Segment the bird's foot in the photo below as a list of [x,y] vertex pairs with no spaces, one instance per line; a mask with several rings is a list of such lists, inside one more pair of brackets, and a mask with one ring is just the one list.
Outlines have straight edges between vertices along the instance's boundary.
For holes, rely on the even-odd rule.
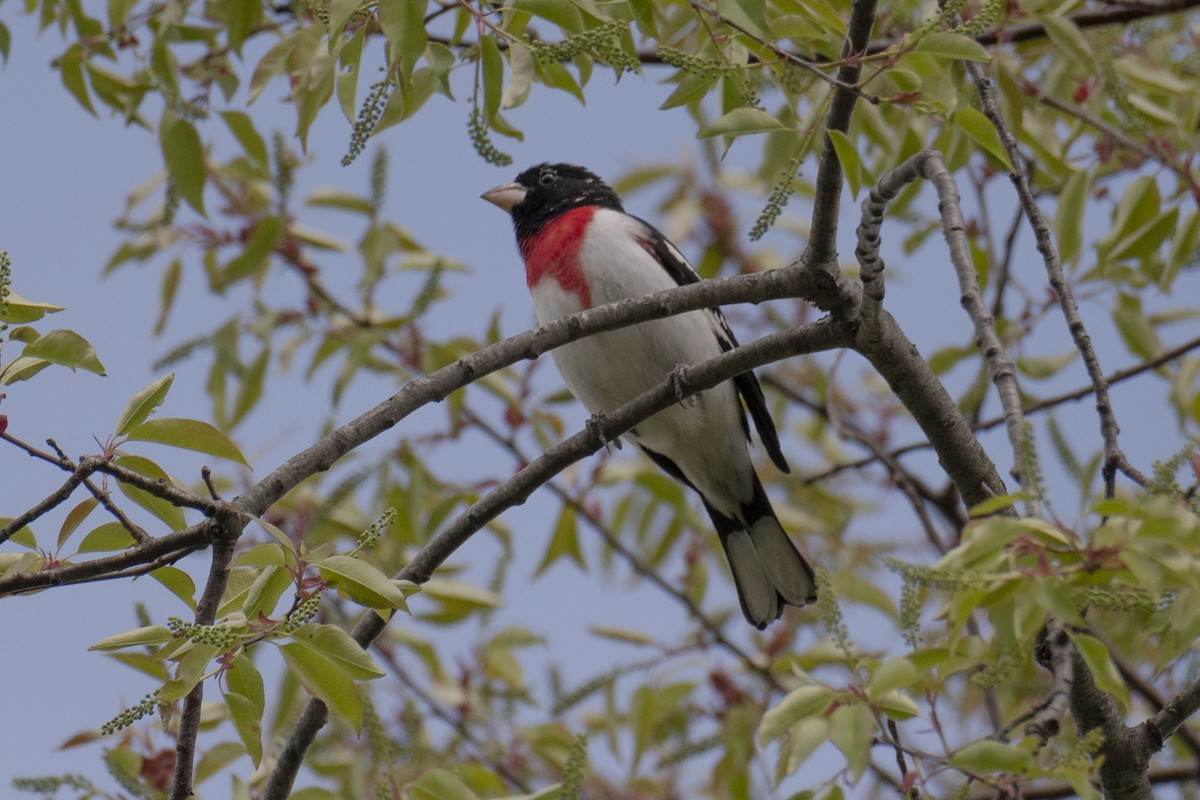
[[696,396],[687,396],[688,384],[686,372],[689,367],[685,364],[678,364],[667,374],[667,380],[678,402],[681,404],[690,406],[696,402]]
[[619,438],[613,439],[609,439],[605,431],[607,418],[605,414],[599,412],[591,415],[587,420],[585,424],[586,430],[599,441],[607,450],[614,446],[617,450],[621,448],[621,443]]

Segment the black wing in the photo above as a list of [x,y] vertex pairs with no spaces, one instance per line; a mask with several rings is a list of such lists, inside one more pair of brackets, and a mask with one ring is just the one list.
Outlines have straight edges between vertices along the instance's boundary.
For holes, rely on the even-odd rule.
[[[733,381],[748,411],[761,440],[772,462],[784,473],[789,473],[790,469],[782,452],[776,428],[767,408],[766,401],[759,383],[753,372],[746,372],[736,376]],[[679,250],[653,226],[638,218],[647,231],[647,236],[643,241],[644,246],[657,259],[672,278],[681,286],[699,282],[700,278]],[[723,351],[730,351],[738,345],[736,338],[719,308],[706,309],[713,315],[717,324],[717,337]],[[749,428],[743,414],[742,423],[749,438]]]

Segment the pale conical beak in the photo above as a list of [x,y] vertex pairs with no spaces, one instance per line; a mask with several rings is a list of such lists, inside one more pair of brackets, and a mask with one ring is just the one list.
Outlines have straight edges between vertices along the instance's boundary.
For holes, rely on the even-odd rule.
[[483,193],[481,197],[507,212],[511,213],[513,209],[523,201],[528,189],[515,182],[497,186]]

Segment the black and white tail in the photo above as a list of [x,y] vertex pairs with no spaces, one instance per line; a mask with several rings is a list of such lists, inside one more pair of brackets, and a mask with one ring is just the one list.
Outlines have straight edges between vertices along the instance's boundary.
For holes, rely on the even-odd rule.
[[705,506],[717,531],[729,562],[744,615],[749,622],[761,630],[781,616],[784,605],[803,606],[816,600],[816,585],[813,571],[779,523],[758,477],[754,475],[754,494],[752,500],[741,507],[741,519],[732,519],[715,510],[706,501]]

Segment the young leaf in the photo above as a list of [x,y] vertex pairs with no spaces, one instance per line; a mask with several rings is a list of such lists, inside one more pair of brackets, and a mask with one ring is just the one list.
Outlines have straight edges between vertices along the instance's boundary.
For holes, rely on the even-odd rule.
[[784,124],[774,116],[763,110],[751,107],[741,107],[732,110],[703,128],[697,134],[697,138],[708,138],[719,135],[738,136],[786,129]]
[[119,418],[115,432],[117,436],[124,436],[133,428],[144,422],[164,400],[173,382],[174,374],[172,373],[153,382],[138,392],[132,397]]
[[40,320],[47,313],[53,313],[64,310],[62,307],[47,303],[27,299],[14,290],[10,289],[7,294],[6,303],[7,309],[0,317],[0,322],[18,325]]
[[1012,165],[995,128],[984,114],[970,106],[964,106],[955,111],[953,118],[954,123],[970,138],[979,146],[998,160],[1011,172]]
[[771,708],[764,714],[756,736],[759,745],[763,746],[788,731],[801,720],[824,711],[833,700],[833,692],[824,686],[811,684],[801,686],[791,691],[775,706]]
[[56,329],[43,334],[34,342],[26,346],[22,354],[25,357],[36,358],[70,367],[72,370],[79,368],[102,376],[106,374],[103,366],[97,357],[94,347],[79,334],[67,329]]
[[206,179],[205,152],[198,132],[193,124],[168,112],[163,117],[160,127],[160,143],[169,176],[181,195],[194,210],[205,216],[203,193]]
[[333,625],[309,623],[296,630],[293,634],[295,642],[316,652],[328,659],[347,677],[353,680],[370,680],[381,677],[386,674],[369,653],[365,650],[343,629]]
[[324,581],[360,605],[377,609],[399,609],[408,610],[403,592],[385,575],[370,563],[350,556],[336,555],[320,561],[315,565]]
[[133,537],[125,527],[117,522],[113,521],[102,524],[88,533],[84,538],[77,549],[78,553],[112,551],[124,549],[135,542]]
[[146,626],[107,637],[89,647],[89,650],[108,651],[137,646],[163,644],[172,640],[174,636],[170,630],[163,626]]
[[833,130],[827,131],[850,188],[852,197],[856,199],[862,182],[862,165],[856,148],[852,140],[844,132]]
[[937,56],[943,56],[950,59],[983,62],[989,62],[991,57],[987,50],[979,43],[968,37],[959,34],[944,32],[932,32],[922,36],[914,52]]
[[246,697],[235,692],[227,691],[224,695],[230,718],[238,735],[255,767],[259,766],[263,754],[262,737],[262,710]]
[[141,423],[131,428],[127,435],[127,440],[152,442],[203,453],[233,461],[246,467],[250,466],[235,444],[219,430],[208,423],[198,420],[174,418],[161,418]]
[[99,505],[99,501],[91,496],[78,504],[68,513],[60,529],[56,545],[61,548],[71,535],[93,510]]
[[310,695],[324,702],[331,713],[349,723],[356,732],[360,731],[363,712],[362,698],[355,682],[343,674],[334,663],[316,651],[294,642],[281,645],[280,649],[289,672],[294,676]]

